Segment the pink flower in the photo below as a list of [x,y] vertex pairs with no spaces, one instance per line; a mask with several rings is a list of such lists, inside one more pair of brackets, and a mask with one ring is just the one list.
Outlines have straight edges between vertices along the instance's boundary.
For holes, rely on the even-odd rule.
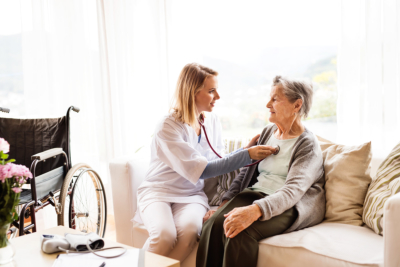
[[5,165],[0,165],[0,181],[4,182],[6,178],[11,178],[15,176],[19,177],[32,178],[32,174],[26,166],[14,164],[13,163],[9,163]]
[[11,189],[16,193],[19,193],[23,190],[21,188],[15,187]]
[[3,138],[0,138],[0,151],[2,151],[4,153],[9,153],[10,146],[8,142]]
[[9,168],[12,168],[9,166],[7,166],[8,164],[4,165],[0,165],[0,182],[1,180],[4,184],[6,178],[10,178],[9,175]]

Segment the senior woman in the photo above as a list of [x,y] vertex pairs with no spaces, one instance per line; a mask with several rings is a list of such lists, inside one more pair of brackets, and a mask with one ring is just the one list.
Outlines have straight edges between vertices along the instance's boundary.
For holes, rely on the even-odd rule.
[[[273,147],[277,145],[281,148],[276,155],[270,155],[258,164],[249,167],[243,168],[223,197],[221,205],[216,212],[210,211],[205,215],[203,228],[196,260],[196,267],[211,266],[257,266],[259,240],[276,235],[290,232],[318,224],[323,220],[325,211],[324,174],[322,154],[314,134],[304,127],[301,121],[302,117],[306,118],[311,108],[313,91],[311,84],[275,76],[267,108],[271,112],[269,120],[273,123],[263,129],[258,143]],[[262,263],[267,266],[268,262]]]

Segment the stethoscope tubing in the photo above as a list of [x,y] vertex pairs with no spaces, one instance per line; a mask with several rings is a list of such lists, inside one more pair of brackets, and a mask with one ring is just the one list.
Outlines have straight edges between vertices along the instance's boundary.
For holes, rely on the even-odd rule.
[[[211,144],[208,138],[208,136],[204,125],[200,120],[198,121],[200,125],[204,132],[207,142],[209,146],[216,155],[220,158],[222,158],[214,149]],[[249,167],[257,164],[263,160],[262,158],[261,160],[259,160],[253,163],[249,164],[243,167]]]

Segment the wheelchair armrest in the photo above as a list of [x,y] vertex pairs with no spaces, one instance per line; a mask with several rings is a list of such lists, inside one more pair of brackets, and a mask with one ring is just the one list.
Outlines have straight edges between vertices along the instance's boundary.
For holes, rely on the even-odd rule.
[[44,160],[58,155],[63,153],[63,149],[61,148],[53,148],[31,156],[31,160]]

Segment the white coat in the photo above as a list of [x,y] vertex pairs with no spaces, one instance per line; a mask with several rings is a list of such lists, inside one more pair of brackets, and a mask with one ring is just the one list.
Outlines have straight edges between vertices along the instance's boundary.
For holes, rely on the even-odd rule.
[[[185,203],[199,203],[209,209],[208,200],[203,190],[205,180],[199,179],[209,161],[218,158],[210,148],[202,130],[200,140],[193,128],[188,125],[175,120],[171,113],[160,121],[157,126],[151,144],[151,159],[149,169],[144,180],[138,189],[138,208],[142,213],[149,204],[156,202]],[[206,128],[207,134],[210,142],[219,155],[224,156],[224,146],[221,134],[221,126],[217,116],[211,113],[207,113],[204,124]],[[134,219],[136,221],[141,222],[139,212],[137,212]]]

